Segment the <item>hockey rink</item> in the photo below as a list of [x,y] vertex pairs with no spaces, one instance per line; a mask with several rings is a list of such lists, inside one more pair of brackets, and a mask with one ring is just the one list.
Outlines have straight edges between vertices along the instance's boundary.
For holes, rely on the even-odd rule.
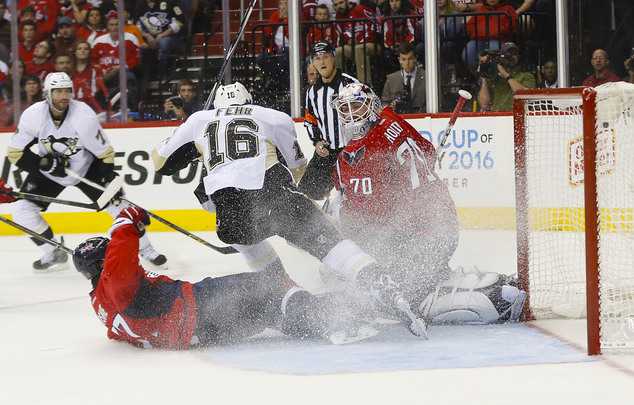
[[[105,328],[94,314],[89,302],[90,283],[73,269],[50,274],[34,274],[30,264],[40,256],[40,250],[24,236],[0,236],[0,347],[0,396],[2,404],[110,404],[114,403],[173,404],[435,404],[621,404],[631,402],[634,379],[634,355],[609,355],[590,357],[585,354],[585,322],[578,320],[541,321],[524,324],[473,326],[429,326],[430,341],[420,341],[399,325],[387,323],[379,325],[380,335],[365,341],[343,346],[334,346],[321,342],[292,340],[271,330],[237,345],[186,351],[148,351],[107,340]],[[176,278],[195,282],[205,277],[247,271],[247,266],[239,255],[222,255],[176,232],[153,232],[151,236],[154,247],[167,256],[169,267],[166,271],[147,264],[148,269]],[[461,231],[461,240],[451,265],[469,268],[475,264],[483,271],[515,273],[515,231]],[[319,291],[321,284],[318,274],[319,262],[275,237],[273,243],[292,277],[310,290]],[[65,243],[72,248],[92,234],[67,234]],[[213,243],[218,243],[213,233],[200,232],[199,236]]]

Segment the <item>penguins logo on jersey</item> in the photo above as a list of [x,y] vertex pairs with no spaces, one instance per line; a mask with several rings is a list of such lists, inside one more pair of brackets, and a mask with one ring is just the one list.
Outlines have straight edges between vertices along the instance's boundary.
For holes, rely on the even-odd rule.
[[342,151],[342,154],[344,162],[351,166],[355,165],[359,165],[362,159],[364,158],[366,150],[366,146],[365,145],[355,151],[351,152],[346,151]]
[[57,139],[52,136],[54,135],[50,135],[45,139],[41,140],[42,143],[45,149],[49,154],[57,156],[62,155],[69,157],[77,153],[82,149],[77,147],[78,138],[70,138],[64,137]]

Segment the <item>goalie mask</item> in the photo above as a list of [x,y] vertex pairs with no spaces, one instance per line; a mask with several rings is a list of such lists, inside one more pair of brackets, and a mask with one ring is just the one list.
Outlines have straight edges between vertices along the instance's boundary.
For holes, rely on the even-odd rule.
[[246,88],[241,83],[237,82],[224,86],[220,86],[214,100],[214,108],[218,108],[227,107],[233,105],[252,104],[252,97]]
[[54,105],[52,99],[52,90],[57,89],[70,89],[70,99],[74,98],[74,92],[73,83],[71,79],[67,73],[61,72],[54,72],[48,74],[45,79],[44,84],[44,96],[50,107],[54,109],[58,112],[63,112],[63,110],[58,110]]
[[339,97],[332,101],[331,106],[335,108],[343,125],[343,136],[346,142],[363,138],[374,124],[376,123],[381,113],[381,106],[379,98],[369,86],[362,83],[350,83],[343,88],[339,93]]
[[84,275],[88,280],[101,274],[108,244],[110,240],[104,237],[91,237],[76,247],[73,253],[73,262],[78,272]]

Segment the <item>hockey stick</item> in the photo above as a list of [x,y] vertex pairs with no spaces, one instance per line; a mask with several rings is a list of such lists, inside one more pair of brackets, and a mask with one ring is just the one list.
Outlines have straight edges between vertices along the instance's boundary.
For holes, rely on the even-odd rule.
[[55,203],[89,209],[93,209],[98,211],[104,208],[99,206],[97,202],[90,203],[86,203],[60,199],[34,194],[12,191],[4,190],[0,190],[0,194],[7,196],[11,196],[20,199],[25,199],[35,201],[39,201],[51,203]]
[[8,219],[0,216],[0,221],[1,221],[20,230],[29,235],[43,242],[54,246],[59,249],[63,250],[69,254],[72,255],[74,251],[71,249],[65,246],[61,243],[54,241],[43,236]]
[[252,0],[246,10],[241,22],[235,38],[231,44],[225,56],[215,83],[212,89],[204,106],[204,110],[208,110],[214,101],[215,95],[221,83],[222,78],[226,69],[228,63],[233,54],[241,36],[247,24],[251,14],[255,6],[257,0]]
[[464,90],[459,90],[460,98],[449,120],[448,125],[439,142],[438,146],[436,150],[436,160],[438,160],[440,156],[441,151],[458,117],[461,113],[463,107],[466,101],[472,98],[471,94]]
[[[230,246],[222,247],[215,246],[193,234],[174,224],[151,212],[121,196],[121,200],[135,207],[145,210],[149,216],[166,225],[180,232],[198,242],[222,254],[228,254],[239,253],[236,249]],[[80,176],[76,173],[68,169],[65,170],[67,174],[91,186],[101,190],[105,190],[102,186]]]

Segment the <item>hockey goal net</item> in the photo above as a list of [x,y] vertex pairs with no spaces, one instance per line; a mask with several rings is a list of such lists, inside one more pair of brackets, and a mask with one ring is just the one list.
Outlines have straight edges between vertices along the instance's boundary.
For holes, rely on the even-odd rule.
[[514,104],[518,269],[520,281],[530,295],[525,308],[527,320],[561,317],[588,318],[588,354],[598,354],[607,350],[634,353],[634,85],[620,82],[603,85],[593,89],[584,88],[528,90],[516,92]]

